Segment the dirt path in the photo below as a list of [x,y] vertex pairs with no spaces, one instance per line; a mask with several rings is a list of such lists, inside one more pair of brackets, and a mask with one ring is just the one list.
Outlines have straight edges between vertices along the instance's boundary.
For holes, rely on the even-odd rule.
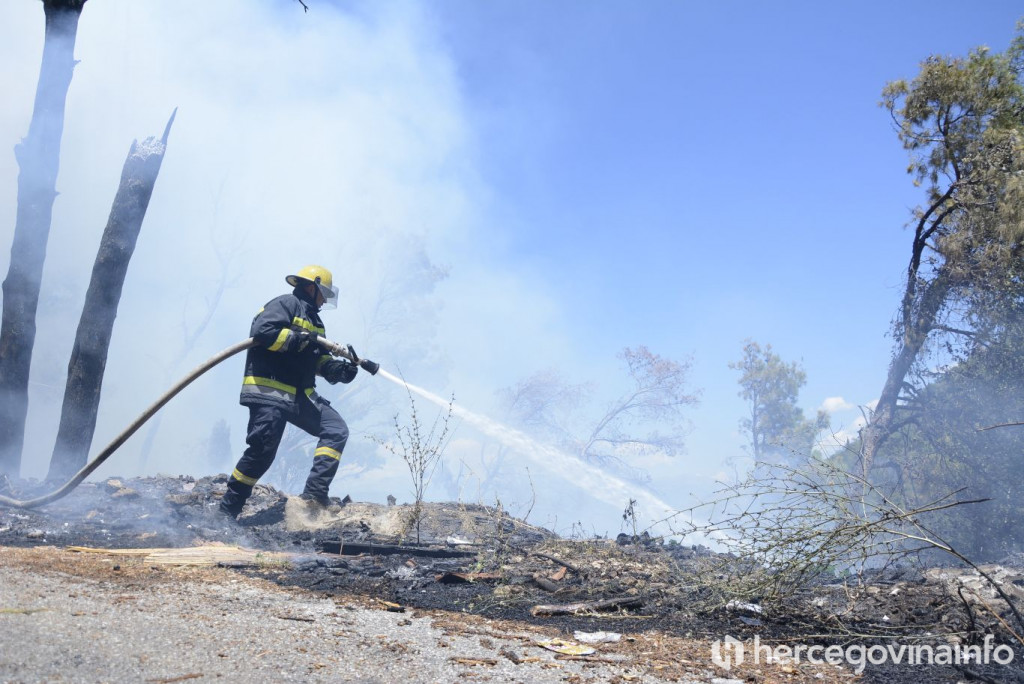
[[[440,611],[388,612],[365,598],[318,595],[310,591],[291,590],[223,568],[149,567],[139,560],[75,553],[53,547],[21,548],[0,547],[0,682],[70,681],[227,682],[275,681],[386,682],[657,682],[666,681],[739,683],[746,673],[733,673],[734,680],[710,664],[708,643],[647,634],[625,635],[621,643],[605,645],[587,661],[569,659],[535,645],[538,638],[560,636],[527,625]],[[757,682],[850,681],[849,673],[803,670],[758,673]]]

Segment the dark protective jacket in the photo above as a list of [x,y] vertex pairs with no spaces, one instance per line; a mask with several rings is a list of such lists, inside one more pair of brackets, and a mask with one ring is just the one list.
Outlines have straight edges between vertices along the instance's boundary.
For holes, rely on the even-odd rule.
[[247,406],[260,405],[279,406],[292,415],[298,412],[297,398],[300,392],[313,399],[316,375],[320,375],[332,384],[352,382],[359,368],[345,360],[335,359],[314,342],[300,333],[325,336],[325,331],[315,304],[304,290],[297,288],[293,292],[276,298],[267,303],[253,319],[249,335],[256,340],[256,345],[248,350],[240,403]]

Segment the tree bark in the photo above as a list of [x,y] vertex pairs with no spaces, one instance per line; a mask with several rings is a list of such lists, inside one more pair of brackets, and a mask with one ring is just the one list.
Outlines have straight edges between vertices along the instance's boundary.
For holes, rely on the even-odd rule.
[[[870,481],[870,470],[878,451],[895,430],[898,399],[906,377],[924,346],[929,334],[935,329],[939,313],[949,297],[951,286],[950,277],[943,266],[939,271],[926,285],[916,310],[909,305],[905,306],[903,337],[899,348],[890,365],[886,380],[875,409],[868,424],[862,429],[861,461],[862,475],[865,481]],[[916,279],[916,271],[909,276]]]
[[32,118],[27,136],[14,149],[19,166],[17,215],[8,274],[3,283],[3,307],[0,325],[0,474],[19,476],[28,402],[28,381],[36,329],[36,317],[47,241],[50,229],[64,120],[66,99],[75,63],[73,55],[79,19],[85,0],[44,0],[45,41]]
[[69,365],[59,429],[51,460],[47,480],[60,482],[68,478],[85,465],[94,432],[104,373],[112,331],[127,270],[165,153],[167,140],[175,116],[172,112],[162,139],[148,138],[141,144],[133,142],[124,165],[120,182],[96,257]]

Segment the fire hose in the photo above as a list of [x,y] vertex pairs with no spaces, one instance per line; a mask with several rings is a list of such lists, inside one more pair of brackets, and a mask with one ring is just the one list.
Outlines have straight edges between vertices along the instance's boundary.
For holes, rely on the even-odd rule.
[[[26,500],[20,500],[0,495],[0,505],[18,508],[32,508],[44,505],[66,496],[118,449],[146,422],[183,389],[196,379],[220,363],[240,352],[256,345],[254,338],[249,338],[225,349],[202,363],[187,374],[145,410],[123,431],[90,461],[77,472],[63,485],[49,494]],[[373,375],[378,371],[379,365],[367,359],[360,359],[351,352],[349,348],[317,335],[316,342],[332,355],[342,357],[354,363]]]

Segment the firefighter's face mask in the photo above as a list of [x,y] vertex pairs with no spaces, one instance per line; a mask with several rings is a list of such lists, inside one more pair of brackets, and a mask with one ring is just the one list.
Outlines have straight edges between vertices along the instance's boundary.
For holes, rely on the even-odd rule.
[[320,306],[321,309],[333,309],[337,308],[338,292],[337,287],[327,286],[319,281],[319,277],[315,283],[319,297],[318,300],[321,299]]

